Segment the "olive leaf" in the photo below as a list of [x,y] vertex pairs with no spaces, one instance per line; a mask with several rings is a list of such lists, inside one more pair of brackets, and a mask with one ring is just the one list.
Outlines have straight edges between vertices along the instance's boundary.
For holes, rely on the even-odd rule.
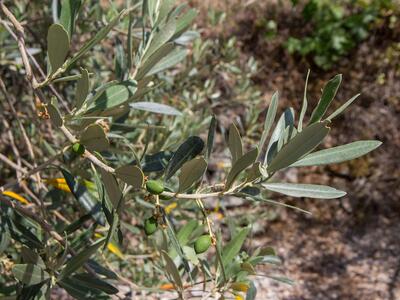
[[299,133],[284,146],[278,153],[267,168],[268,173],[270,174],[279,170],[287,167],[294,163],[305,155],[312,151],[316,147],[320,144],[329,132],[331,128],[327,127],[329,121],[325,121],[321,123],[315,123],[309,126]]
[[342,80],[342,76],[340,73],[327,82],[322,92],[322,95],[316,107],[312,113],[309,123],[312,124],[321,120],[327,109],[334,98],[337,92],[339,87]]
[[59,127],[61,127],[63,124],[63,119],[60,112],[58,108],[58,103],[56,98],[54,97],[52,97],[50,104],[47,105],[47,109],[51,120],[54,126]]
[[258,148],[259,148],[261,154],[271,128],[272,128],[273,123],[276,115],[278,105],[279,97],[279,93],[275,92],[272,97],[270,103],[267,114],[265,119],[263,132],[260,140]]
[[177,170],[179,170],[184,163],[189,160],[201,153],[204,147],[204,143],[202,139],[196,136],[191,136],[183,143],[179,147],[175,152],[169,162],[166,168],[165,175],[165,180],[169,179],[175,174]]
[[27,285],[34,285],[44,281],[50,278],[50,275],[45,271],[37,265],[33,264],[17,264],[13,266],[12,271],[16,279]]
[[120,202],[122,199],[123,195],[120,189],[117,181],[114,175],[108,172],[101,168],[100,167],[100,172],[103,183],[109,199],[113,205],[114,209],[118,209],[119,207]]
[[299,132],[302,131],[304,117],[306,113],[308,104],[307,95],[307,90],[309,77],[310,73],[310,68],[307,73],[304,90],[302,107],[301,110],[299,119],[298,124],[298,130]]
[[303,184],[281,183],[266,183],[261,185],[268,190],[283,194],[294,197],[305,197],[323,199],[331,199],[338,198],[343,196],[347,193],[328,186],[310,184]]
[[179,176],[179,187],[178,192],[182,192],[187,190],[195,183],[201,179],[203,175],[207,168],[207,163],[204,158],[205,157],[198,157],[186,162],[181,168],[181,172]]
[[225,185],[225,190],[229,190],[237,177],[240,173],[241,172],[253,164],[257,158],[258,153],[258,149],[256,148],[252,150],[251,150],[238,159],[233,165],[227,177],[227,179]]
[[61,10],[59,22],[64,28],[67,31],[70,38],[70,40],[74,30],[76,16],[81,6],[82,2],[82,0],[62,0],[61,5]]
[[125,165],[127,166],[122,166],[116,169],[115,172],[116,176],[123,181],[128,184],[132,186],[133,188],[138,189],[142,187],[144,182],[144,175],[142,171],[139,167],[130,165]]
[[70,45],[69,37],[67,32],[61,24],[52,24],[49,28],[47,37],[48,55],[51,68],[51,72],[53,73],[59,69],[64,63],[66,57],[69,50],[69,43]]
[[81,72],[81,76],[78,80],[77,82],[77,86],[76,90],[75,97],[76,108],[79,109],[83,104],[89,92],[89,74],[87,70],[82,68]]
[[243,154],[243,150],[241,137],[239,131],[236,126],[233,122],[230,126],[229,130],[228,141],[228,146],[232,156],[232,164],[236,164],[235,163]]
[[130,104],[130,107],[134,109],[146,111],[154,113],[169,115],[179,116],[183,114],[182,113],[176,109],[168,105],[158,103],[150,102],[137,102]]
[[107,137],[106,136],[103,127],[98,124],[92,124],[85,128],[85,129],[81,135],[80,139],[80,143],[82,144],[88,149],[92,151],[102,151],[107,150],[109,146],[109,142]]
[[166,264],[166,270],[169,275],[171,275],[171,276],[175,283],[177,287],[179,287],[181,290],[183,287],[183,285],[181,277],[177,268],[174,262],[167,253],[163,250],[161,252]]

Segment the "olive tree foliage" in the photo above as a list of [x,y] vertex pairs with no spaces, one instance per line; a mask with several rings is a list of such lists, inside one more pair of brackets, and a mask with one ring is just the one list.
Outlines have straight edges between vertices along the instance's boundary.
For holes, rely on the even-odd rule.
[[[39,66],[25,38],[27,34],[8,4],[0,0],[1,22],[17,50],[27,87],[27,97],[36,104],[41,122],[49,122],[61,143],[40,142],[44,155],[42,164],[36,164],[17,178],[10,179],[1,187],[0,234],[0,253],[10,261],[0,281],[0,295],[17,296],[21,299],[48,299],[53,291],[62,289],[76,299],[107,299],[116,294],[138,293],[173,293],[180,298],[190,298],[196,290],[203,290],[203,297],[231,297],[255,299],[257,290],[253,282],[256,275],[291,284],[292,280],[276,273],[259,273],[256,266],[263,264],[278,265],[282,262],[271,247],[253,249],[242,247],[251,232],[251,224],[229,226],[229,236],[213,223],[205,202],[218,204],[231,197],[238,197],[255,204],[262,202],[308,212],[271,199],[275,193],[302,198],[332,199],[344,196],[346,192],[324,185],[278,182],[273,175],[288,168],[338,163],[359,157],[377,148],[381,142],[366,140],[316,151],[329,133],[332,120],[342,113],[358,96],[351,98],[331,114],[326,113],[343,79],[339,74],[326,83],[317,105],[308,116],[307,83],[304,92],[302,106],[297,122],[293,108],[288,108],[277,117],[279,97],[278,91],[271,98],[257,144],[250,145],[243,142],[240,127],[233,122],[227,130],[225,145],[230,154],[230,163],[217,183],[208,180],[206,175],[214,152],[214,141],[219,121],[206,110],[198,119],[176,95],[170,94],[173,79],[188,61],[204,50],[198,42],[199,34],[189,29],[197,14],[196,10],[173,0],[147,0],[131,3],[121,11],[113,9],[103,18],[101,27],[84,40],[76,37],[83,32],[76,25],[88,3],[77,0],[53,1],[53,23],[47,28],[47,65]],[[95,66],[95,62],[111,33],[119,37],[108,51],[113,51],[114,61]],[[37,204],[19,193],[19,186],[26,181],[38,194]],[[6,92],[8,88],[1,79],[3,95],[7,98],[14,98]],[[184,85],[191,77],[187,71],[181,78]],[[43,69],[45,74],[41,80],[38,72]]]

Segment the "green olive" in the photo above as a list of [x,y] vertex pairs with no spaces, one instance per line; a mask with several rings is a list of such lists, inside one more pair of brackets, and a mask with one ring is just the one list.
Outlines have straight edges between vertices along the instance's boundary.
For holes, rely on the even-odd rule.
[[76,154],[81,155],[85,152],[85,147],[81,144],[77,142],[72,145],[72,149]]
[[151,193],[152,194],[157,195],[161,194],[164,190],[164,188],[163,183],[160,182],[155,180],[148,180],[146,183],[146,187],[147,191]]
[[153,216],[145,220],[144,224],[144,228],[146,235],[151,235],[156,231],[158,226],[157,219]]
[[198,238],[195,242],[194,247],[195,252],[198,254],[203,253],[207,251],[211,244],[211,239],[210,235],[206,234],[208,235],[203,235]]

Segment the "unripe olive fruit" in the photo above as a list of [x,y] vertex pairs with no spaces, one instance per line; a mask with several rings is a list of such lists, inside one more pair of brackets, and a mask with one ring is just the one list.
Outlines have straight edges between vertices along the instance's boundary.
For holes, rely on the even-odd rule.
[[147,191],[151,193],[152,194],[157,195],[161,194],[164,190],[164,188],[163,183],[160,182],[155,180],[148,180],[146,183],[146,187]]
[[72,145],[72,149],[76,154],[81,155],[85,152],[85,147],[81,144],[77,142]]
[[197,254],[203,253],[206,251],[207,251],[211,244],[211,239],[210,235],[202,235],[196,240],[194,245],[194,249]]
[[145,220],[144,225],[144,230],[146,234],[147,235],[151,235],[156,231],[158,226],[157,219],[153,216]]

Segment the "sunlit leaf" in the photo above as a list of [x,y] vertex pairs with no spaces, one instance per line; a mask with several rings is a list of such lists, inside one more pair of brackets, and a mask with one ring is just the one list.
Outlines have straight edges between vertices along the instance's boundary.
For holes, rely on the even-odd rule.
[[239,252],[246,238],[250,231],[250,228],[247,228],[247,227],[242,229],[232,238],[228,244],[226,244],[222,251],[222,261],[224,266],[227,266],[235,257]]
[[330,104],[334,98],[337,92],[339,87],[342,80],[342,76],[340,73],[327,82],[322,92],[322,95],[317,105],[317,106],[312,113],[309,123],[312,124],[321,120],[324,115]]
[[327,186],[311,184],[303,184],[281,183],[265,183],[261,185],[268,190],[283,194],[294,197],[305,197],[323,199],[332,199],[341,197],[347,194],[344,192],[331,187]]
[[72,35],[74,30],[76,16],[79,10],[82,3],[82,0],[62,0],[61,5],[61,11],[59,21],[60,23],[68,33],[70,39]]
[[75,97],[76,108],[80,108],[84,102],[89,92],[89,74],[87,70],[82,68],[81,72],[81,76],[78,80],[77,82],[77,86],[76,90]]
[[261,154],[271,128],[275,119],[276,114],[277,110],[279,97],[279,93],[275,92],[272,97],[270,103],[267,114],[265,119],[263,131],[259,144],[258,148],[259,148]]
[[306,113],[308,105],[307,94],[308,81],[310,73],[310,68],[307,73],[305,84],[303,97],[303,101],[300,115],[298,123],[298,131],[301,132],[303,127],[303,123],[304,117]]
[[327,120],[332,120],[339,115],[349,106],[361,95],[359,94],[358,94],[354,96],[347,101],[327,118]]
[[309,126],[299,133],[284,146],[278,153],[267,168],[268,173],[272,173],[289,166],[310,152],[321,143],[326,136],[329,132],[328,121],[320,123],[315,123]]
[[369,140],[371,141],[359,141],[335,147],[328,149],[322,150],[309,154],[300,160],[290,166],[309,166],[330,164],[334,163],[338,163],[357,158],[364,155],[377,148],[383,143],[379,141]]
[[130,103],[130,107],[134,109],[146,111],[160,114],[171,115],[179,116],[183,114],[182,113],[176,109],[168,105],[152,102],[136,102],[131,104]]
[[101,168],[100,169],[101,177],[107,193],[108,197],[112,204],[114,208],[114,209],[118,209],[123,196],[118,184],[118,183],[114,175],[108,172]]

